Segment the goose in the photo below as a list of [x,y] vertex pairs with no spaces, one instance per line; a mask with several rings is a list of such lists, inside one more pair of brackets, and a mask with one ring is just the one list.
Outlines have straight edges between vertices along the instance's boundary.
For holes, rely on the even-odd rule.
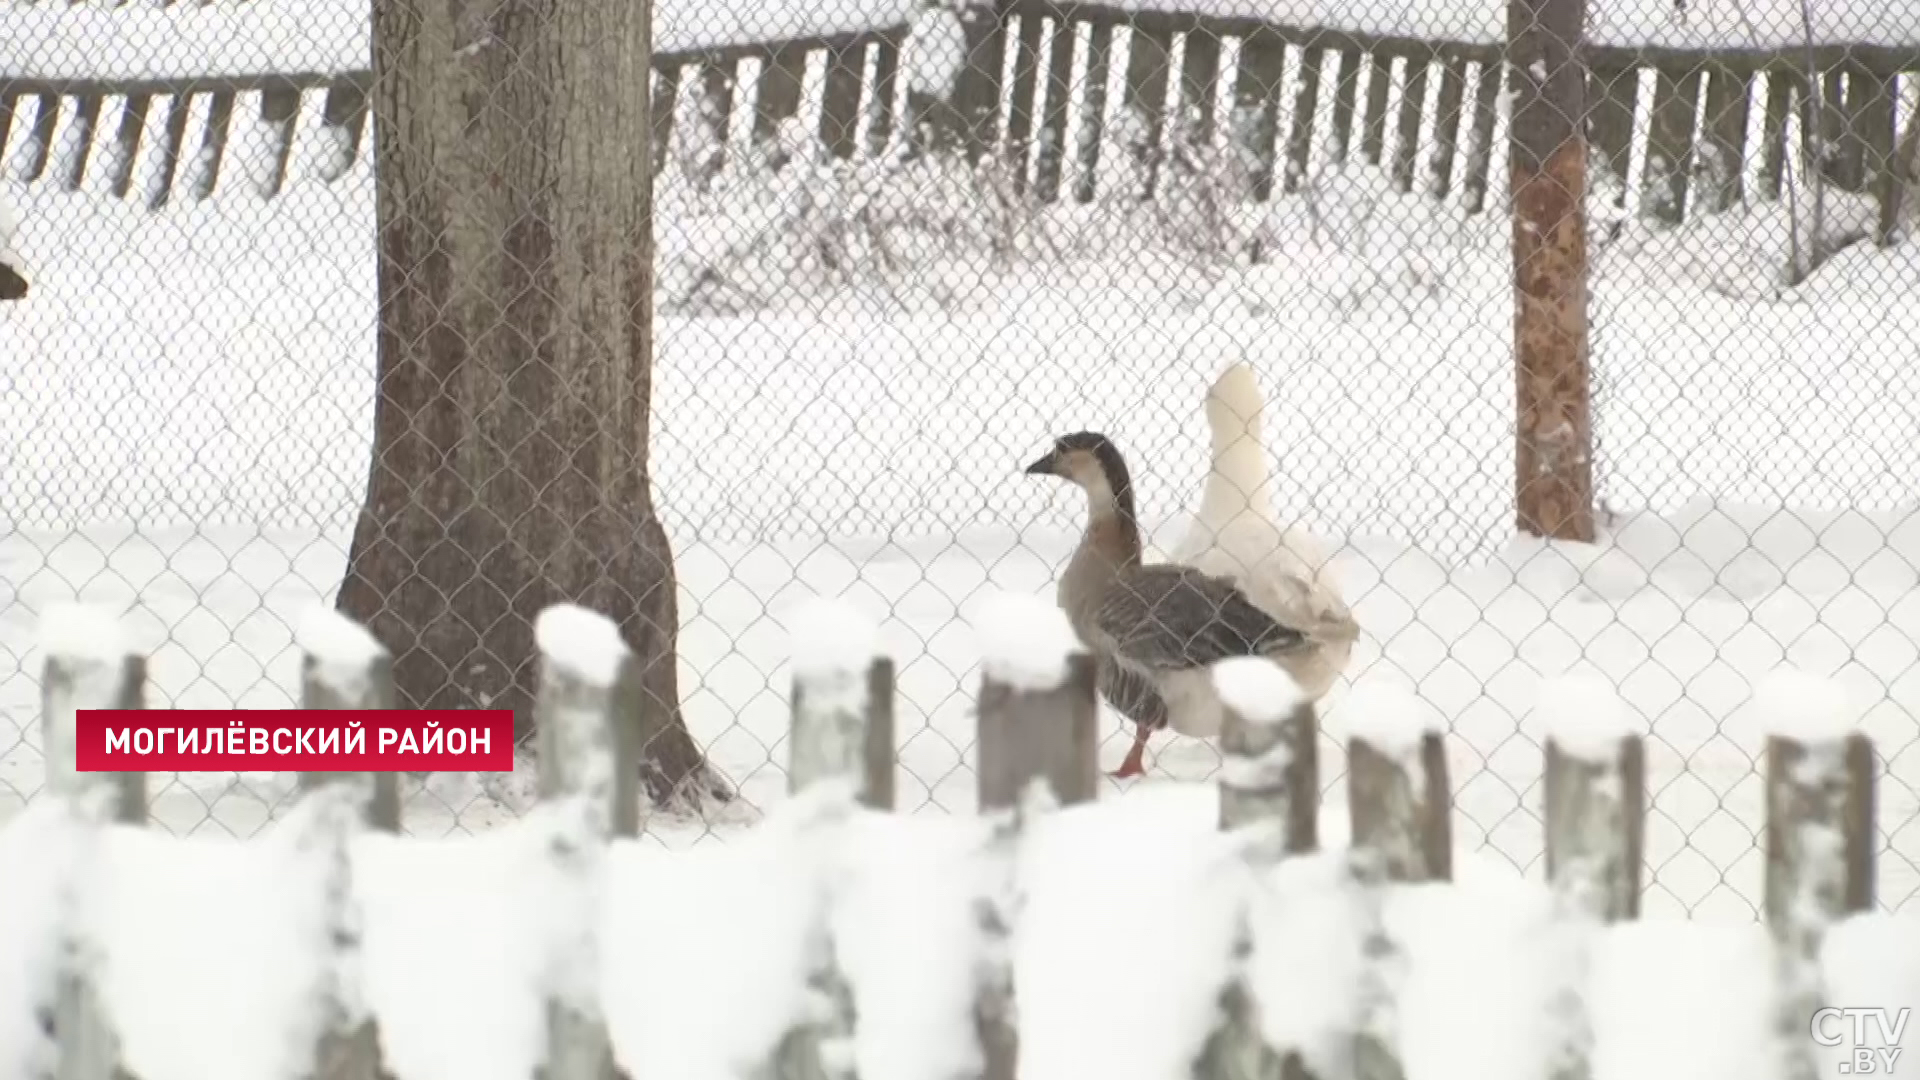
[[1083,489],[1089,504],[1084,534],[1057,586],[1058,603],[1095,658],[1102,696],[1136,725],[1135,740],[1115,777],[1140,776],[1147,743],[1154,731],[1167,725],[1180,734],[1203,739],[1219,735],[1225,713],[1210,676],[1211,665],[1230,656],[1262,656],[1281,661],[1309,647],[1304,634],[1269,615],[1231,581],[1190,566],[1145,563],[1130,472],[1121,452],[1105,434],[1083,431],[1058,437],[1049,452],[1025,468],[1026,474],[1061,477]]
[[1342,596],[1327,548],[1310,531],[1298,526],[1280,528],[1270,505],[1270,469],[1261,437],[1264,402],[1252,370],[1244,363],[1231,364],[1208,391],[1205,410],[1210,432],[1212,458],[1198,514],[1170,553],[1170,560],[1230,580],[1276,621],[1301,630],[1310,647],[1290,653],[1281,663],[1311,701],[1317,701],[1329,691],[1348,664],[1361,629]]

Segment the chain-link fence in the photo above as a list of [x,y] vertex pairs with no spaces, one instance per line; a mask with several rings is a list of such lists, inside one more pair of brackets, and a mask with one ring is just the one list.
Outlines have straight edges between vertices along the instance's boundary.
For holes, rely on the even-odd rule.
[[[1743,717],[1756,678],[1787,663],[1846,681],[1883,756],[1881,899],[1898,907],[1916,880],[1914,721],[1920,710],[1919,374],[1920,260],[1909,240],[1920,130],[1920,17],[1895,4],[1590,0],[1584,54],[1592,440],[1596,545],[1515,540],[1515,313],[1506,4],[1475,0],[1339,5],[1065,5],[833,0],[817,6],[660,2],[653,16],[651,126],[656,273],[650,479],[678,567],[679,693],[687,728],[740,797],[684,832],[731,828],[780,793],[787,702],[783,611],[806,593],[844,595],[881,618],[900,672],[899,805],[912,813],[969,810],[975,648],[963,615],[986,586],[1049,592],[1081,529],[1082,499],[1020,470],[1061,433],[1100,429],[1126,453],[1151,548],[1176,551],[1213,464],[1205,393],[1232,362],[1257,373],[1274,517],[1331,550],[1362,635],[1325,711],[1331,740],[1345,685],[1369,675],[1407,679],[1449,721],[1462,841],[1537,869],[1540,751],[1528,715],[1538,677],[1585,665],[1603,673],[1650,722],[1649,906],[1747,918],[1759,903],[1759,732]],[[4,600],[0,602],[0,807],[18,808],[38,789],[36,612],[74,595],[124,608],[151,655],[154,705],[280,707],[293,703],[298,611],[336,595],[366,492],[375,426],[380,277],[368,12],[352,0],[5,1],[0,8],[0,159],[31,293],[0,308]],[[284,793],[270,777],[183,776],[155,787],[155,818],[176,831],[259,829]],[[409,828],[430,834],[512,816],[468,778],[438,777],[410,788]],[[1162,735],[1152,761],[1162,775],[1203,777],[1218,763],[1210,745]],[[449,80],[502,30],[490,23],[443,54]],[[1109,764],[1131,741],[1113,716]]]

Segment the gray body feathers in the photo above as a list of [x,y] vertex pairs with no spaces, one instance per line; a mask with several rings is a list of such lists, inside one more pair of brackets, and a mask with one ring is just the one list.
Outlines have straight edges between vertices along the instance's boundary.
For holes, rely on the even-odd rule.
[[1181,670],[1208,666],[1230,657],[1290,652],[1304,644],[1301,632],[1282,625],[1256,605],[1232,582],[1191,568],[1173,565],[1135,566],[1110,582],[1094,614],[1095,629],[1111,642],[1112,651],[1127,664],[1154,671]]
[[1128,472],[1117,450],[1103,436],[1083,432],[1058,440],[1054,452],[1028,468],[1029,472],[1068,477],[1088,492],[1090,512],[1087,528],[1059,584],[1058,599],[1078,633],[1095,655],[1100,692],[1116,710],[1147,730],[1168,726],[1184,734],[1204,737],[1217,735],[1224,713],[1211,684],[1210,666],[1236,656],[1288,656],[1308,647],[1303,633],[1274,619],[1228,579],[1176,564],[1144,565]]

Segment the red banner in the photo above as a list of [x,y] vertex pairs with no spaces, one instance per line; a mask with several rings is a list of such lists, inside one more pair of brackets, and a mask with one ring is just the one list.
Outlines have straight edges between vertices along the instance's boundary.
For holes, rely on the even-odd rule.
[[513,767],[513,714],[511,710],[379,710],[361,711],[255,710],[81,710],[77,715],[76,767],[79,772],[155,771],[249,771],[368,772],[511,771]]

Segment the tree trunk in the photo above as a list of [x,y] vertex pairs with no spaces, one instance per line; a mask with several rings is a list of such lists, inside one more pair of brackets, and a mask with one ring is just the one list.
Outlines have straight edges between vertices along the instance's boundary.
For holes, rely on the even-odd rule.
[[1588,318],[1589,290],[1585,208],[1587,155],[1584,50],[1585,0],[1508,0],[1507,64],[1513,95],[1509,141],[1514,276],[1516,389],[1516,524],[1520,531],[1538,537],[1587,542],[1595,540]]
[[683,723],[676,684],[677,589],[669,543],[651,502],[648,455],[651,345],[651,171],[648,167],[648,5],[604,0],[375,0],[373,33],[379,288],[378,378],[373,465],[338,604],[392,648],[398,704],[408,708],[514,708],[521,738],[531,731],[536,658],[532,620],[548,605],[569,600],[616,619],[641,666],[637,712],[647,792],[661,808],[694,809],[703,797],[729,797]]

